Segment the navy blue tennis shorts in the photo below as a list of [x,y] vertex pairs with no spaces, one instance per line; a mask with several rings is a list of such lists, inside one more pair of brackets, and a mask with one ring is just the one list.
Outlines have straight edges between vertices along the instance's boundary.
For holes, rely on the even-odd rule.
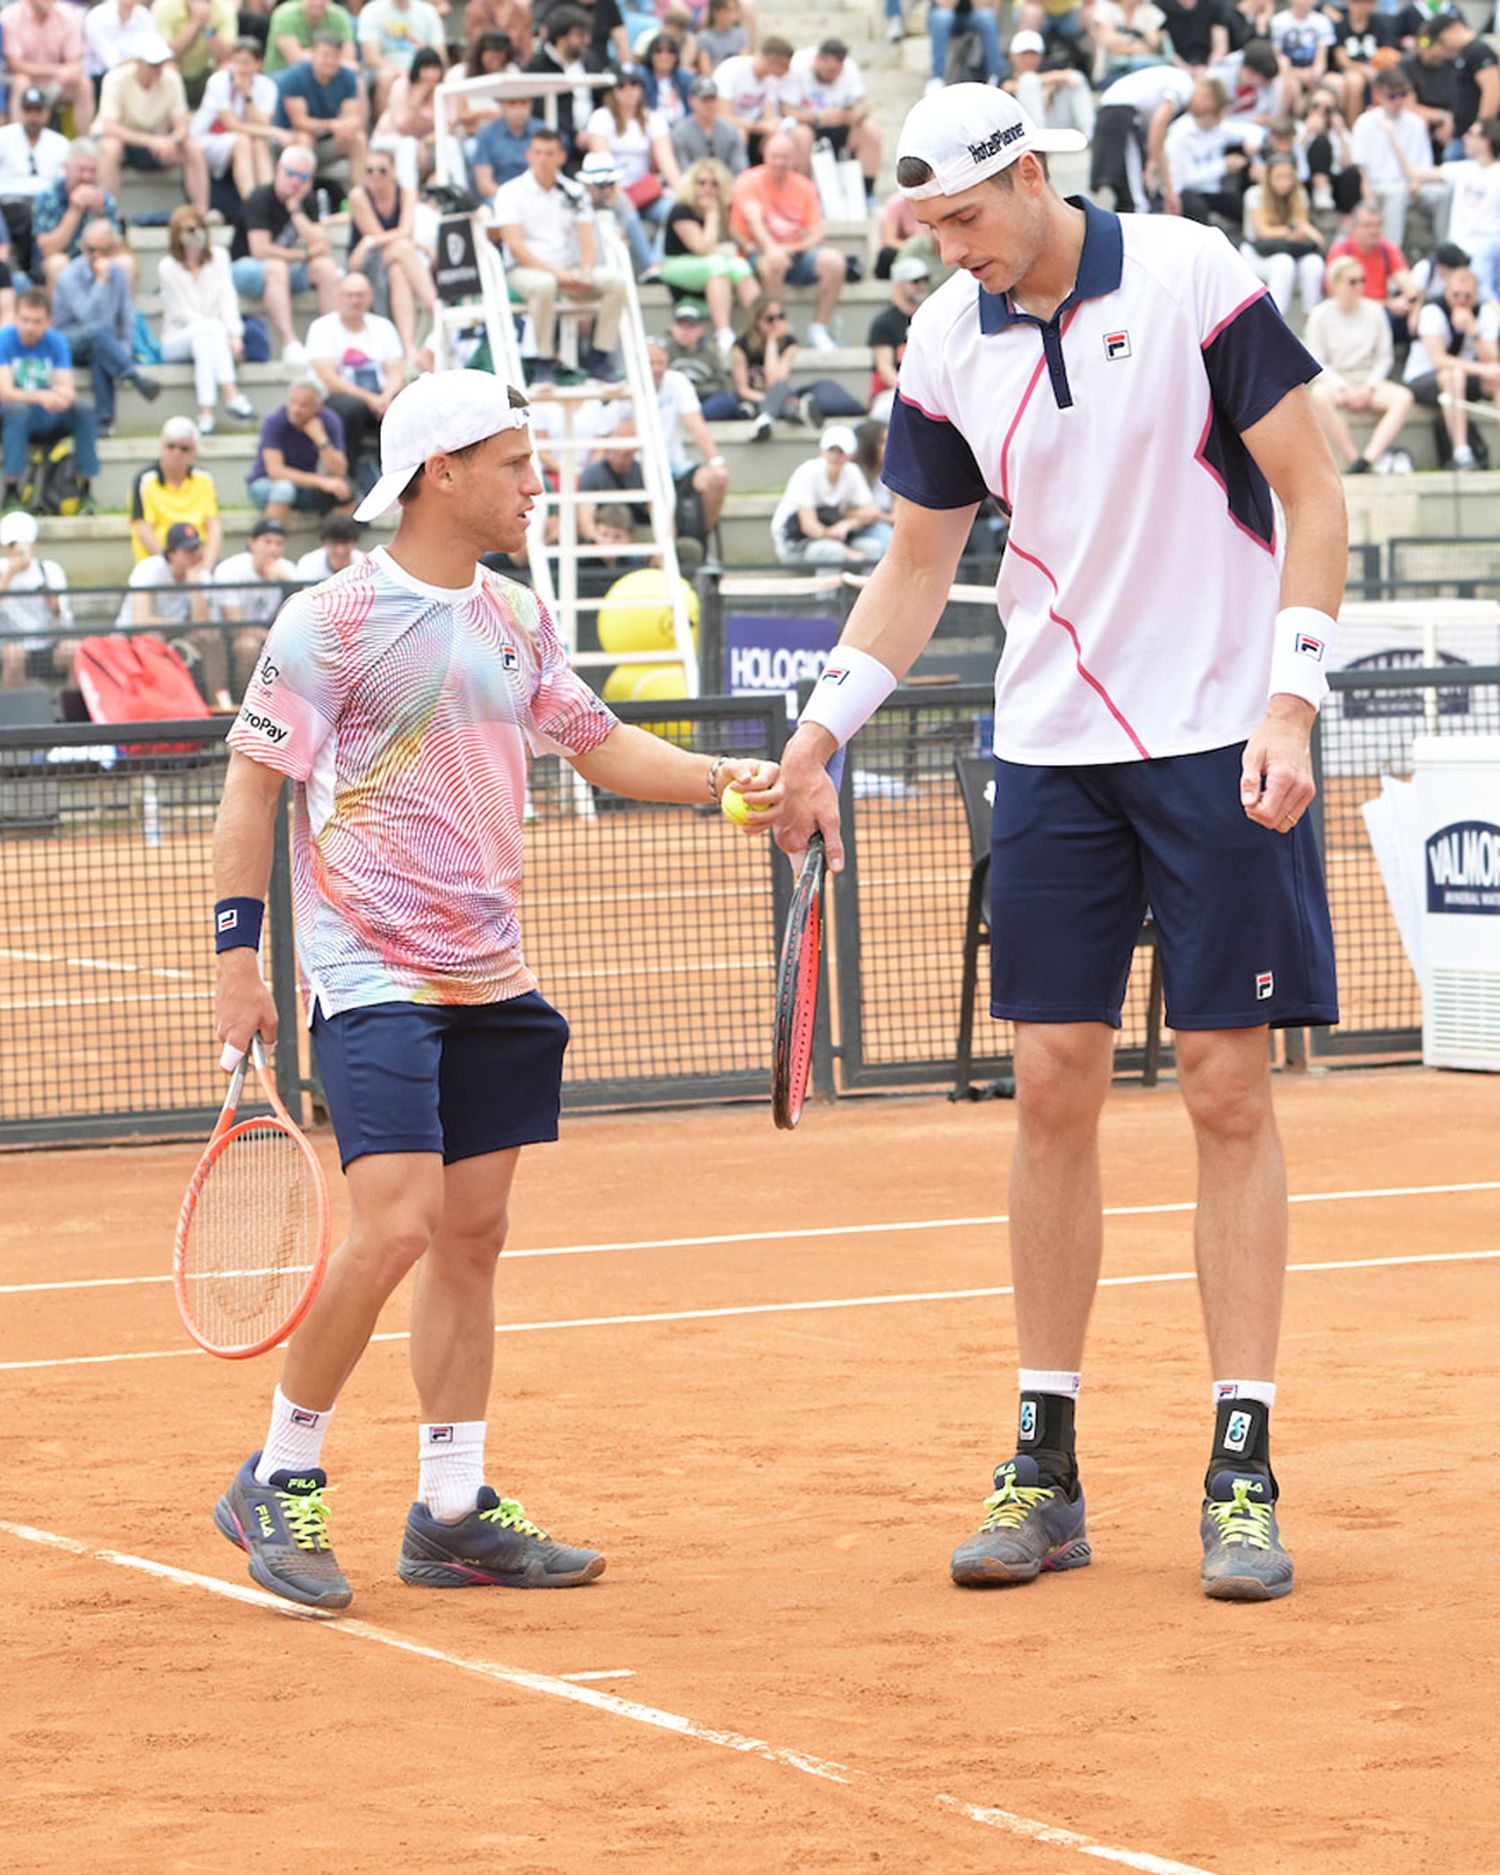
[[1177,1030],[1200,1030],[1333,1024],[1338,1018],[1333,939],[1319,852],[1307,817],[1286,835],[1249,821],[1239,801],[1242,743],[1213,751],[1107,765],[1048,768],[997,761],[991,855],[992,1014],[1000,1019],[1039,1022],[1098,1021],[1119,1027],[1131,961],[1146,908],[1152,911],[1162,962],[1166,1021]]
[[369,1153],[440,1152],[445,1163],[558,1138],[563,1055],[569,1038],[568,1022],[539,993],[531,992],[506,1001],[479,1005],[390,1003],[352,1009],[328,1018],[318,1011],[311,1030],[314,1052],[344,1166]]

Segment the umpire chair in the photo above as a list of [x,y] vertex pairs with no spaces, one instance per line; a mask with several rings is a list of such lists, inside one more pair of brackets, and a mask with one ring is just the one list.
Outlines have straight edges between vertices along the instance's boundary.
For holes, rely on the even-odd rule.
[[[980,951],[990,946],[989,885],[994,778],[994,761],[988,756],[955,755],[954,768],[965,808],[971,841],[971,870],[965,923],[959,1027],[956,1047],[955,1080],[949,1098],[954,1101],[1014,1097],[1014,1077],[1004,1077],[977,1087],[971,1079]],[[1155,926],[1148,909],[1136,944],[1151,951],[1146,1035],[1141,1075],[1142,1086],[1155,1087],[1159,1078],[1163,1005],[1161,962]]]

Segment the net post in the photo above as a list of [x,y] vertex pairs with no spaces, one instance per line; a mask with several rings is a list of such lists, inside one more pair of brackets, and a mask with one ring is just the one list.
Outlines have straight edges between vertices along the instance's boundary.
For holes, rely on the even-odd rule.
[[274,847],[267,906],[271,960],[271,989],[277,1012],[279,1044],[275,1057],[276,1089],[294,1120],[302,1122],[302,1088],[291,877],[291,851],[288,789],[284,783],[279,793],[274,818]]

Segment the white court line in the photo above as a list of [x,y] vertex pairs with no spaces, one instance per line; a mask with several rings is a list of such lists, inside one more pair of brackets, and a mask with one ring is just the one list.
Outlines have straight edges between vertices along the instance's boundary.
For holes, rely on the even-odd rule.
[[154,978],[197,982],[205,989],[211,988],[211,980],[201,974],[178,969],[145,966],[132,962],[84,957],[64,957],[54,953],[0,948],[0,961],[42,963],[84,970],[147,974]]
[[[589,1243],[504,1251],[504,1261],[665,1249],[705,1247],[813,1239],[1000,1226],[1009,1223],[1009,1213],[978,1216],[819,1227],[646,1240]],[[1500,1189],[1500,1181],[1491,1181],[1289,1195],[1291,1205],[1495,1191]],[[168,1272],[142,1276],[67,1280],[56,1282],[0,1285],[0,1296],[163,1284],[173,1280]],[[1104,1207],[1104,1217],[1125,1217],[1192,1213],[1197,1207],[1193,1201],[1153,1205]]]
[[[647,1326],[672,1323],[1005,1297],[1015,1293],[1009,1285],[926,1292],[909,1292],[848,1297],[497,1324],[495,1334],[502,1335],[620,1326]],[[1287,1265],[1287,1274],[1316,1273],[1435,1264],[1455,1264],[1500,1259],[1500,1248],[1468,1252],[1429,1253]],[[64,1368],[200,1356],[203,1351],[193,1346],[173,1349],[0,1362],[0,1372]],[[1100,1278],[1099,1288],[1124,1288],[1195,1282],[1197,1272],[1188,1270]],[[378,1332],[370,1337],[371,1344],[408,1342],[409,1331]]]
[[586,1683],[634,1677],[634,1669],[616,1669],[579,1672],[559,1675],[560,1679],[573,1683]]
[[[555,1676],[449,1653],[356,1618],[318,1613],[255,1589],[111,1549],[93,1549],[78,1540],[29,1526],[0,1521],[0,1531],[13,1537],[256,1606],[292,1619],[314,1619],[325,1632],[376,1644],[536,1694],[567,1701],[697,1742],[741,1753],[836,1785],[865,1786],[909,1805],[916,1792],[885,1777],[729,1730],[704,1726],[690,1718],[578,1684],[583,1675]],[[926,1801],[973,1822],[1151,1875],[1212,1875],[1200,1867],[1103,1843],[1092,1837],[1002,1810],[969,1804],[944,1794],[931,1794]]]

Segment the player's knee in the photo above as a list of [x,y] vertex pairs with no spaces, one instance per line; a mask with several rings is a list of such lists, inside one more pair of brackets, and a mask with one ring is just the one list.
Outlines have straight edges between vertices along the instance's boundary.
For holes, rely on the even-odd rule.
[[467,1280],[486,1285],[492,1281],[495,1262],[504,1249],[508,1233],[508,1218],[504,1211],[495,1216],[461,1219],[456,1226],[446,1221],[431,1243],[430,1259],[451,1279]]
[[1101,1025],[1033,1024],[1018,1027],[1015,1054],[1018,1112],[1022,1125],[1034,1134],[1065,1135],[1094,1127],[1108,1089],[1114,1035]]
[[1255,1139],[1272,1120],[1269,1056],[1263,1029],[1224,1033],[1182,1031],[1177,1038],[1178,1073],[1184,1101],[1195,1129],[1228,1145]]

